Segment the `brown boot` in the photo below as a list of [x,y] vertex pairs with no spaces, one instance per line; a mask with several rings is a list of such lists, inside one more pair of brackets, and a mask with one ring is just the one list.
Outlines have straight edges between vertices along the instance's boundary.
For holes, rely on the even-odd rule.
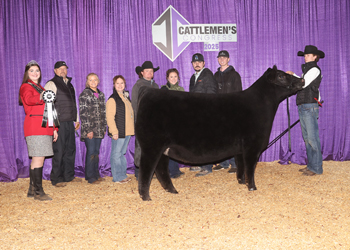
[[34,199],[37,200],[44,201],[51,200],[53,199],[46,194],[45,193],[42,186],[42,175],[43,167],[39,168],[37,168],[33,169],[33,174],[34,192]]
[[29,167],[30,183],[27,195],[27,197],[32,198],[34,197],[34,192],[33,177],[33,173],[34,171],[30,168],[32,167]]

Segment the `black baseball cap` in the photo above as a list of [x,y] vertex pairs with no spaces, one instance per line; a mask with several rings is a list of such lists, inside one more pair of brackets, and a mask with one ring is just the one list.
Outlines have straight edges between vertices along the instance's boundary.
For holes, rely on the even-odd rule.
[[229,55],[228,51],[224,50],[223,50],[219,52],[217,58],[222,57],[228,57],[229,59]]
[[66,66],[68,70],[68,67],[64,61],[57,61],[54,66],[54,69],[60,68],[62,66]]
[[192,62],[191,60],[192,63],[196,61],[203,61],[204,63],[204,58],[202,54],[198,53],[194,54],[192,57]]

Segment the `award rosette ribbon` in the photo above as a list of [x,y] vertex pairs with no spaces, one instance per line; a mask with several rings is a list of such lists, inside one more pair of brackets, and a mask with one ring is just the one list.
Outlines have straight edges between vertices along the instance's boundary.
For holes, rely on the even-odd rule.
[[49,127],[52,127],[54,124],[56,128],[57,126],[58,128],[59,124],[57,113],[56,110],[54,106],[54,101],[56,97],[56,96],[54,92],[50,90],[45,90],[42,95],[42,98],[45,103],[45,105],[42,122],[42,127],[46,127],[48,122]]

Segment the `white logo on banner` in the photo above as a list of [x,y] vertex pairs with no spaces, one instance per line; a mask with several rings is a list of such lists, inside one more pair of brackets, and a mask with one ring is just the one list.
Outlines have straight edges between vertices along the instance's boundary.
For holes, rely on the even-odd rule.
[[191,24],[176,10],[170,5],[158,18],[152,25],[152,36],[153,44],[173,62],[191,42],[204,42],[204,51],[219,51],[219,42],[237,42],[237,28],[236,24]]

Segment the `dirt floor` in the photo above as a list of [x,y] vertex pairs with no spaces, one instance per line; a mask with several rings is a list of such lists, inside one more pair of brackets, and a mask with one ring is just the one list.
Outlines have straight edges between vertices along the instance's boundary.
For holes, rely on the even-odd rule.
[[70,183],[64,188],[53,187],[49,181],[44,181],[44,189],[54,200],[42,202],[26,197],[29,179],[20,179],[13,183],[0,183],[0,249],[299,249],[350,249],[350,162],[329,162],[324,162],[324,175],[310,177],[302,176],[298,169],[304,166],[294,165],[281,165],[276,162],[266,163],[258,163],[255,180],[258,190],[249,192],[246,186],[238,184],[235,174],[228,174],[225,169],[206,176],[197,178],[187,168],[183,170],[186,174],[173,181],[179,194],[175,195],[167,192],[162,188],[157,180],[153,179],[150,192],[152,201],[145,202],[140,199],[137,189],[137,183],[134,176],[131,182],[122,185],[113,183],[111,177],[106,177],[106,181],[96,185],[90,185],[84,180],[80,183]]

